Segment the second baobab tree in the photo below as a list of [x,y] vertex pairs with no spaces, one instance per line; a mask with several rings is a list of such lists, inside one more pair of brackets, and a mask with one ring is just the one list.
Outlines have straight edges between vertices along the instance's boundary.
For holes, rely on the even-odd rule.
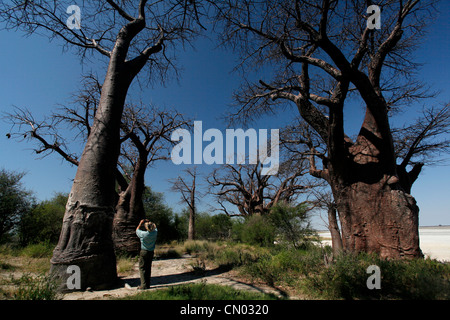
[[[343,250],[347,251],[377,253],[384,258],[414,258],[423,256],[419,246],[419,209],[415,199],[409,192],[404,177],[413,176],[411,170],[417,170],[416,166],[403,173],[397,165],[397,156],[390,122],[393,112],[430,96],[425,87],[415,76],[418,66],[412,59],[412,53],[420,39],[433,12],[436,1],[386,1],[381,8],[381,29],[374,29],[367,21],[367,1],[335,1],[331,0],[313,1],[217,1],[217,21],[223,28],[220,34],[223,44],[232,48],[242,55],[240,65],[248,75],[266,65],[271,70],[269,79],[247,80],[235,95],[239,109],[232,117],[247,120],[261,114],[266,114],[288,105],[293,105],[304,120],[325,142],[327,156],[321,167],[313,166],[310,173],[327,181],[331,188],[341,224]],[[352,139],[344,130],[344,106],[350,105],[350,97],[364,106],[365,113],[358,135]]]

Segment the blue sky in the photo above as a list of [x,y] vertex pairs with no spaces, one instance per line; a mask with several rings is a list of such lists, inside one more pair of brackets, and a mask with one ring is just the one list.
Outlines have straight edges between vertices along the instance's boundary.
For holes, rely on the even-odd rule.
[[[66,103],[70,97],[80,86],[80,75],[91,70],[103,74],[104,63],[81,63],[79,58],[69,51],[63,52],[59,41],[49,42],[46,37],[37,36],[25,37],[19,32],[0,31],[0,112],[11,112],[14,106],[29,108],[38,120],[49,114],[60,103]],[[135,83],[130,91],[133,100],[141,100],[145,103],[153,103],[160,106],[173,107],[193,119],[203,121],[203,130],[210,128],[225,129],[226,125],[220,119],[230,104],[233,91],[238,87],[240,79],[238,74],[230,73],[236,62],[235,56],[220,49],[215,49],[215,45],[207,39],[200,39],[195,44],[196,50],[187,49],[185,53],[180,54],[178,63],[183,69],[179,81],[171,81],[164,87],[157,86],[140,89]],[[55,192],[69,192],[76,169],[53,154],[41,160],[32,152],[33,144],[25,142],[19,143],[5,136],[11,127],[2,121],[0,125],[0,167],[10,170],[28,172],[23,179],[24,186],[33,192],[39,200],[50,199]],[[440,6],[441,13],[417,53],[417,61],[425,63],[419,74],[424,82],[431,84],[433,88],[443,91],[436,101],[450,101],[449,61],[450,47],[450,1],[443,1]],[[412,190],[420,208],[420,225],[450,225],[450,165],[425,168]],[[179,211],[179,195],[171,192],[168,179],[176,177],[186,166],[176,166],[170,162],[161,162],[147,170],[146,183],[155,190],[164,193],[166,202]],[[285,123],[297,113],[292,107],[272,118],[264,118],[256,124],[254,128],[270,128]],[[360,126],[363,116],[361,110],[357,108],[346,114],[346,127],[355,128]],[[413,112],[402,115],[401,121],[415,118],[419,114]],[[206,197],[200,208],[208,211],[208,201]],[[316,225],[323,228],[320,219],[315,218]],[[210,169],[203,166],[202,171],[207,175]]]

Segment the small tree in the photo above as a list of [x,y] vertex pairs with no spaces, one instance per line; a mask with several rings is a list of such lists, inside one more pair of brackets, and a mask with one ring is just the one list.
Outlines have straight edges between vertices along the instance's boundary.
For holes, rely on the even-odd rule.
[[67,194],[57,193],[52,199],[43,201],[35,206],[30,210],[29,210],[22,216],[19,224],[18,233],[20,244],[24,246],[31,244],[42,242],[48,242],[52,244],[56,244],[58,240],[61,229],[61,224],[65,209],[65,205],[67,201]]
[[197,187],[196,183],[196,179],[198,175],[196,168],[195,167],[184,170],[191,177],[185,178],[181,176],[172,181],[172,191],[179,192],[181,195],[181,202],[188,205],[189,211],[189,219],[188,236],[188,240],[195,240],[195,229],[196,207],[196,202],[199,196]]
[[182,221],[164,201],[164,197],[162,193],[153,191],[150,187],[146,187],[143,196],[143,205],[145,213],[145,218],[146,218],[155,223],[158,229],[158,234],[157,243],[167,243],[173,240],[180,240],[185,239],[186,235]]
[[272,207],[268,216],[269,220],[276,229],[277,239],[280,242],[289,244],[296,248],[306,248],[318,239],[316,232],[311,226],[308,214],[309,210],[306,204],[292,205],[285,202],[279,202],[276,206]]
[[12,233],[17,226],[22,216],[30,210],[33,201],[30,192],[24,189],[20,181],[25,174],[23,173],[18,173],[1,169],[0,172],[0,243],[9,240]]

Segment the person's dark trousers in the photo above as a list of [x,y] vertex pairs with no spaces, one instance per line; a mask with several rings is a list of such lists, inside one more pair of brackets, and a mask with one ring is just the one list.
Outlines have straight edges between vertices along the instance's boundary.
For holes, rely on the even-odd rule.
[[142,249],[141,249],[140,253],[139,264],[140,276],[141,284],[141,288],[146,289],[150,287],[152,261],[154,256],[154,251],[149,251]]

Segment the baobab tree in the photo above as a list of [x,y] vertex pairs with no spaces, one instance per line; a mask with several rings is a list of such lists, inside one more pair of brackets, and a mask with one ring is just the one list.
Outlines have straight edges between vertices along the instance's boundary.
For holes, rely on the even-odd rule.
[[[314,187],[306,180],[304,175],[308,172],[308,166],[305,166],[306,162],[302,161],[286,161],[281,164],[277,175],[262,175],[262,166],[259,161],[255,164],[240,164],[236,165],[228,164],[224,164],[219,168],[214,170],[211,175],[206,178],[210,186],[210,193],[215,195],[221,211],[230,216],[240,216],[247,217],[255,215],[263,216],[269,214],[271,208],[281,202],[291,203],[296,201],[299,195]],[[237,209],[237,212],[226,206],[230,204]]]
[[77,171],[68,200],[59,242],[54,251],[51,261],[51,273],[64,284],[69,275],[67,271],[67,265],[76,265],[80,268],[81,284],[82,289],[87,287],[98,288],[110,286],[117,281],[116,262],[112,237],[112,228],[115,200],[114,192],[116,167],[120,149],[120,125],[128,89],[135,78],[146,65],[153,79],[161,79],[174,64],[171,59],[173,55],[173,48],[192,38],[197,29],[199,13],[198,2],[173,0],[150,2],[146,0],[134,1],[116,1],[112,0],[83,2],[80,15],[75,17],[75,23],[69,23],[67,10],[72,5],[71,1],[26,1],[15,0],[0,3],[0,22],[8,29],[20,30],[27,34],[44,33],[51,39],[56,38],[62,40],[66,47],[78,49],[81,56],[91,52],[99,54],[108,61],[108,65],[102,87],[100,99],[91,131],[78,164]]
[[[405,174],[399,171],[391,126],[389,120],[394,110],[431,96],[426,87],[414,78],[418,65],[412,61],[412,52],[433,12],[435,1],[391,0],[380,4],[381,24],[375,28],[368,8],[370,1],[339,1],[333,0],[311,1],[217,1],[217,20],[223,45],[232,47],[241,54],[241,66],[247,74],[268,64],[273,74],[271,78],[245,82],[235,96],[239,107],[234,118],[254,119],[256,115],[274,111],[283,104],[293,104],[307,124],[321,137],[326,147],[326,160],[321,169],[312,162],[311,174],[327,181],[331,188],[342,229],[342,241],[344,250],[355,252],[363,251],[376,253],[385,258],[411,258],[423,256],[419,246],[418,223],[419,209],[413,196],[409,194],[404,181]],[[365,105],[365,116],[355,140],[351,138],[344,131],[344,106],[348,104],[351,97]]]
[[[118,164],[121,168],[122,173],[117,180],[119,187],[118,198],[113,225],[113,238],[116,250],[133,255],[138,253],[140,249],[140,242],[135,233],[136,226],[145,216],[143,201],[143,195],[145,191],[145,183],[144,178],[147,168],[159,160],[170,160],[169,149],[173,144],[170,135],[173,130],[189,126],[182,115],[173,110],[160,110],[156,108],[140,108],[136,107],[126,109],[123,117],[122,128],[125,140],[121,145],[122,149]],[[127,167],[132,168],[132,172],[128,172]]]
[[172,186],[171,190],[180,193],[181,197],[181,203],[186,204],[189,210],[188,237],[188,240],[195,240],[195,220],[196,216],[197,208],[196,204],[199,199],[199,192],[197,183],[198,176],[197,167],[192,167],[194,168],[189,168],[183,171],[189,176],[187,177],[179,176],[175,179],[171,180]]
[[[174,130],[188,125],[182,115],[173,110],[161,110],[157,107],[132,104],[127,104],[122,118],[121,129],[121,151],[115,175],[117,185],[115,211],[113,226],[113,239],[116,252],[124,253],[128,255],[137,255],[140,249],[140,242],[135,233],[136,226],[145,215],[142,201],[145,185],[144,178],[147,168],[159,160],[168,160],[169,148],[173,143],[168,135]],[[37,120],[29,110],[17,107],[13,113],[5,113],[4,120],[12,125],[8,137],[16,140],[34,142],[37,146],[33,151],[43,158],[53,153],[57,154],[70,164],[78,166],[80,155],[73,150],[74,146],[71,140],[80,145],[86,142],[91,132],[95,114],[99,101],[101,89],[101,85],[95,76],[89,75],[83,78],[83,88],[73,96],[70,106],[61,105],[57,111],[41,120]],[[71,137],[67,128],[74,132]]]
[[[424,166],[432,166],[446,161],[445,157],[450,151],[450,141],[445,137],[450,131],[450,105],[446,104],[438,108],[423,109],[421,113],[413,123],[405,126],[392,128],[397,165],[398,174],[404,176],[400,180],[405,191],[410,193],[413,185],[417,180]],[[317,167],[327,168],[328,158],[326,144],[321,138],[300,116],[292,124],[285,127],[281,133],[281,143],[291,159],[309,158],[310,173],[314,176],[319,171]],[[312,193],[313,197],[312,202],[315,208],[327,211],[327,226],[331,233],[333,252],[337,255],[342,249],[342,238],[338,221],[336,205],[332,193],[322,188],[313,188]],[[322,163],[316,165],[316,157]]]

